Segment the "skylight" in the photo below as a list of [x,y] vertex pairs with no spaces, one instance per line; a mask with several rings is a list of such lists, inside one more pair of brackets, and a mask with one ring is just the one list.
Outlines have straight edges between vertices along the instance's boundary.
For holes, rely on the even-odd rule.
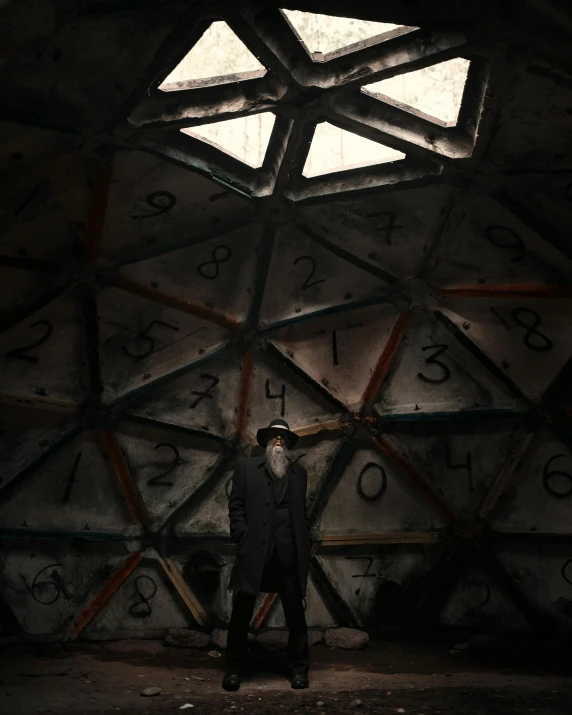
[[262,166],[276,117],[270,111],[233,119],[225,120],[195,127],[180,129],[183,133],[206,142],[235,158],[254,168],[258,168]]
[[283,9],[283,13],[296,32],[310,54],[323,55],[339,50],[359,42],[401,29],[405,31],[410,31],[415,28],[392,24],[360,20],[355,18],[348,18]]
[[429,117],[434,118],[448,126],[456,125],[470,62],[461,58],[456,58],[418,70],[403,74],[362,87],[363,92],[379,99],[389,98],[396,100],[401,104],[419,110]]
[[400,160],[405,158],[405,154],[392,148],[373,141],[337,127],[327,122],[322,122],[317,124],[303,172],[303,176],[308,178],[334,172]]
[[250,76],[256,77],[265,75],[266,70],[263,66],[241,41],[224,21],[214,21],[183,59],[172,71],[158,87],[164,91],[175,91],[187,88],[197,83],[201,85],[218,84],[236,80],[236,75],[248,75],[240,79],[246,79]]

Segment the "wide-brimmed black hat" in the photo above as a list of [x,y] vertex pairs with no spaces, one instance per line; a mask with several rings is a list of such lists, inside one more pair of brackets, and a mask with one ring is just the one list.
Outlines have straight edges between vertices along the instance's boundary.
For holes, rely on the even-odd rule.
[[288,423],[281,419],[276,419],[271,421],[268,427],[259,429],[257,433],[257,441],[261,446],[265,447],[272,438],[279,434],[287,438],[289,448],[293,448],[298,440],[298,436],[294,432],[290,431]]

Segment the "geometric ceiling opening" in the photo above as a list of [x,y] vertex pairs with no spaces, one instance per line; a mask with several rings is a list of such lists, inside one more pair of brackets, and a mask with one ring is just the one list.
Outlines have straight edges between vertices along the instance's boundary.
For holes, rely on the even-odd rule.
[[400,108],[418,110],[432,120],[448,127],[455,126],[461,104],[470,61],[460,58],[453,59],[363,86],[360,91],[377,99],[388,101],[396,100]]
[[395,36],[393,31],[404,28],[407,32],[415,28],[405,28],[401,25],[360,20],[353,18],[342,17],[291,10],[281,9],[283,13],[314,61],[330,59],[324,56],[365,40],[372,40],[376,43],[388,39],[384,36]]
[[263,164],[266,152],[276,117],[272,112],[264,112],[243,117],[215,122],[195,127],[184,128],[179,131],[183,133],[209,143],[216,148],[254,168],[260,168]]
[[[0,121],[1,226],[0,359],[0,604],[8,603],[22,632],[111,638],[120,633],[163,635],[169,629],[230,618],[228,579],[236,558],[227,517],[235,460],[262,456],[256,430],[274,418],[284,417],[300,437],[292,456],[308,470],[307,504],[313,542],[306,614],[308,625],[426,625],[511,628],[533,612],[569,628],[572,501],[572,328],[572,257],[568,229],[572,192],[569,93],[560,73],[570,63],[551,45],[559,63],[506,49],[534,36],[503,31],[450,29],[451,17],[425,17],[415,2],[389,28],[380,12],[368,11],[373,22],[317,16],[313,35],[296,28],[298,13],[273,9],[242,4],[213,22],[185,6],[190,31],[185,46],[169,12],[142,23],[143,8],[133,2],[112,17],[118,29],[102,42],[66,45],[66,63],[38,60],[18,85],[27,46],[9,56],[10,86],[0,82],[0,99],[11,116],[28,116],[58,72],[58,90],[36,116],[47,128]],[[282,609],[272,593],[257,606],[257,625],[283,625]],[[88,13],[73,18],[75,34],[102,20]]]
[[[170,92],[197,86],[211,86],[264,75],[266,70],[224,21],[216,21],[211,24],[198,41],[157,88],[163,91]],[[241,75],[238,79],[235,75]]]
[[326,121],[322,121],[316,125],[307,159],[302,174],[307,178],[325,174],[378,164],[397,161],[405,158],[405,154],[385,145],[371,140],[335,126]]

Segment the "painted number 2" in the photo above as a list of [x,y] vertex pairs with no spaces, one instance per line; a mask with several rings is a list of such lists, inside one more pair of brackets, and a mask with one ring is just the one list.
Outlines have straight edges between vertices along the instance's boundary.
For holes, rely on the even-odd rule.
[[169,481],[160,481],[175,469],[180,462],[180,455],[176,446],[168,443],[160,443],[155,446],[154,449],[167,448],[172,451],[172,459],[162,472],[154,477],[148,479],[147,484],[154,486],[173,486],[173,482]]
[[296,266],[299,262],[306,261],[310,263],[310,272],[302,284],[302,289],[306,289],[316,285],[320,283],[325,282],[325,279],[311,280],[314,276],[316,269],[316,262],[314,258],[307,255],[296,258],[293,262]]

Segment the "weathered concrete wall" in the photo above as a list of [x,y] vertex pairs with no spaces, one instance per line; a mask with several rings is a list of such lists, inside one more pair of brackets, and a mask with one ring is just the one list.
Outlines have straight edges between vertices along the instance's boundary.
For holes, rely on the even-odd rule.
[[[26,7],[13,2],[1,10],[0,35],[11,39],[0,86],[0,610],[0,634],[50,638],[156,637],[172,627],[228,625],[233,601],[227,587],[236,552],[229,533],[228,504],[234,459],[262,452],[255,444],[256,429],[281,415],[301,437],[293,455],[308,471],[307,505],[314,544],[305,608],[308,626],[352,625],[371,630],[425,626],[487,630],[547,629],[572,634],[572,252],[569,233],[572,175],[570,88],[572,49],[526,5],[512,28],[484,6],[478,23],[468,10],[455,16],[435,8],[429,19],[415,3],[386,3],[389,17],[369,18],[420,26],[422,30],[314,63],[271,7],[258,15],[244,2],[234,8],[227,22],[268,70],[266,77],[164,94],[155,87],[198,37],[198,9],[191,3],[118,7],[50,2],[42,22],[28,23]],[[360,86],[456,56],[467,56],[472,63],[456,127],[443,127],[405,108],[363,96]],[[306,179],[302,172],[317,122],[324,120],[405,153],[405,160]],[[277,116],[263,166],[257,171],[208,144],[181,137],[179,128],[269,110]],[[266,628],[285,625],[281,601],[258,596],[254,622]]]

